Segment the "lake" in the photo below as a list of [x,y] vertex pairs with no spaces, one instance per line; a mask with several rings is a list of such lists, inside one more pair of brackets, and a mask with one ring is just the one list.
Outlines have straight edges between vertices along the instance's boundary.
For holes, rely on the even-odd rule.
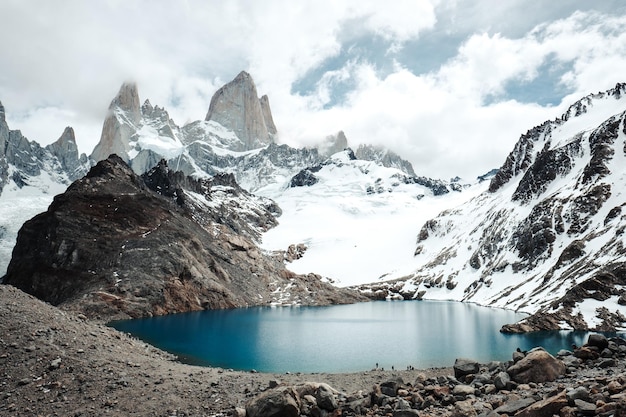
[[121,331],[129,333],[155,346],[179,356],[181,361],[192,364],[264,372],[282,373],[286,372],[329,373],[364,371],[378,366],[388,369],[443,367],[452,366],[456,358],[463,357],[485,362],[493,360],[509,360],[513,351],[518,347],[525,351],[540,345],[552,353],[575,344],[580,345],[586,341],[587,334],[583,332],[543,332],[524,335],[508,335],[498,332],[502,325],[523,319],[525,315],[507,310],[487,308],[467,303],[423,300],[419,301],[380,301],[325,307],[259,307],[228,310],[213,310],[115,322],[110,325]]

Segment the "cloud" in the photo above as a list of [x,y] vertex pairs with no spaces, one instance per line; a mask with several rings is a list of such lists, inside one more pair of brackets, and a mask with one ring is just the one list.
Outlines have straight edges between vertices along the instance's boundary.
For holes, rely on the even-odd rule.
[[[343,129],[352,144],[371,143],[388,146],[415,164],[418,173],[445,178],[458,174],[470,178],[500,165],[521,133],[542,121],[555,117],[573,101],[586,94],[610,88],[626,74],[626,7],[612,0],[596,5],[586,1],[546,2],[529,12],[526,1],[398,1],[382,3],[375,0],[296,2],[290,0],[207,2],[198,0],[125,2],[117,0],[94,2],[71,0],[53,3],[37,0],[0,2],[0,15],[11,16],[0,27],[0,38],[12,40],[0,44],[0,98],[6,108],[10,126],[45,144],[56,139],[66,125],[74,126],[81,151],[90,153],[98,138],[106,110],[122,81],[137,81],[141,98],[166,108],[178,124],[204,118],[213,93],[242,69],[251,72],[260,94],[268,94],[281,141],[294,145],[309,145]],[[533,84],[551,90],[552,107],[523,87]]]

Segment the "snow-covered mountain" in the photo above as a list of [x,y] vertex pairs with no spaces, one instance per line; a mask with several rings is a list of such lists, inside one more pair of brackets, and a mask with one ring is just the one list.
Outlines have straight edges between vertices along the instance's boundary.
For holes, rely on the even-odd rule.
[[357,159],[353,152],[349,149],[332,156],[321,164],[300,171],[287,185],[276,183],[262,188],[257,192],[273,199],[282,209],[279,225],[263,235],[263,247],[269,250],[289,248],[286,255],[290,270],[300,273],[314,272],[331,279],[336,285],[346,286],[403,276],[412,270],[415,233],[424,222],[445,208],[455,206],[486,189],[487,183],[475,184],[470,187],[410,175],[397,168],[384,166],[378,162]]
[[626,253],[625,244],[626,216],[623,209],[626,204],[626,84],[618,84],[614,89],[585,97],[571,106],[562,117],[533,128],[521,137],[485,192],[458,208],[444,211],[424,224],[416,239],[414,272],[395,282],[369,286],[367,290],[400,295],[405,298],[450,299],[468,301],[491,306],[524,310],[536,314],[518,325],[507,327],[507,331],[580,328],[611,329],[623,326],[626,315]]
[[24,137],[19,130],[10,130],[6,120],[4,107],[0,102],[0,275],[3,275],[9,262],[18,231],[24,221],[45,210],[56,194],[63,192],[72,181],[83,176],[91,166],[85,154],[78,154],[73,128],[67,127],[57,141],[45,147],[41,147],[37,142],[31,141]]

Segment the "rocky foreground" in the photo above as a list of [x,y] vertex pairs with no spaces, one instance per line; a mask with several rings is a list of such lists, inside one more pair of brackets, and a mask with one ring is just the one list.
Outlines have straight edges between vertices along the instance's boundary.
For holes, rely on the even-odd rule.
[[174,357],[82,315],[58,309],[8,285],[0,285],[0,415],[69,416],[194,416],[229,415],[250,417],[307,415],[312,417],[361,415],[405,417],[422,416],[626,416],[626,341],[618,338],[608,340],[599,334],[590,338],[588,345],[558,354],[556,359],[542,350],[513,353],[512,362],[480,364],[468,359],[458,359],[452,368],[397,371],[375,370],[349,374],[263,374],[192,366],[179,363]]

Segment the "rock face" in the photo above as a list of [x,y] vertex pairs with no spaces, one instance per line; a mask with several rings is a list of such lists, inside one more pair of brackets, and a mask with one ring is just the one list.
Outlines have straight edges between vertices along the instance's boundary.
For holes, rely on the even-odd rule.
[[57,141],[45,147],[41,147],[37,142],[31,141],[24,137],[19,130],[11,130],[6,121],[4,108],[0,102],[0,275],[3,275],[10,259],[12,250],[20,225],[35,214],[45,209],[52,200],[53,195],[63,191],[72,181],[83,176],[89,170],[90,164],[85,154],[79,155],[73,129],[68,126]]
[[124,83],[121,87],[117,95],[112,101],[110,105],[108,114],[104,122],[100,140],[91,154],[90,158],[97,162],[105,159],[112,154],[116,154],[128,162],[131,149],[131,138],[135,132],[139,129],[142,120],[137,85],[134,83]]
[[271,143],[276,130],[272,117],[267,96],[262,100],[258,98],[256,87],[252,78],[247,72],[243,71],[238,74],[236,78],[218,90],[212,98],[208,112],[205,120],[217,122],[235,133],[243,143],[242,148],[233,150],[240,151],[255,149]]
[[356,150],[355,154],[358,159],[380,162],[383,166],[388,167],[396,168],[404,172],[409,176],[413,177],[417,177],[411,163],[405,160],[395,153],[387,149],[370,145],[365,145],[361,144]]
[[281,262],[262,253],[254,243],[260,232],[274,225],[276,208],[270,200],[254,197],[239,188],[231,176],[218,177],[212,180],[195,180],[169,170],[164,161],[142,178],[136,175],[120,157],[113,156],[93,167],[85,177],[73,183],[64,194],[57,196],[47,211],[26,222],[20,231],[4,281],[50,303],[82,311],[85,315],[106,318],[137,317],[212,308],[224,308],[273,304],[323,304],[349,302],[361,299],[353,293],[323,284],[316,275],[299,276],[286,270]]
[[406,298],[453,299],[497,307],[521,309],[536,314],[516,325],[504,327],[506,331],[574,329],[616,330],[626,319],[623,294],[626,247],[623,238],[626,221],[622,211],[626,201],[619,191],[626,187],[624,159],[626,155],[626,117],[625,84],[619,84],[610,90],[588,96],[573,104],[563,116],[533,128],[521,136],[511,153],[492,179],[488,190],[461,207],[446,211],[426,222],[417,236],[416,261],[420,266],[413,275],[384,287],[391,293],[410,284],[412,294],[402,294]]

